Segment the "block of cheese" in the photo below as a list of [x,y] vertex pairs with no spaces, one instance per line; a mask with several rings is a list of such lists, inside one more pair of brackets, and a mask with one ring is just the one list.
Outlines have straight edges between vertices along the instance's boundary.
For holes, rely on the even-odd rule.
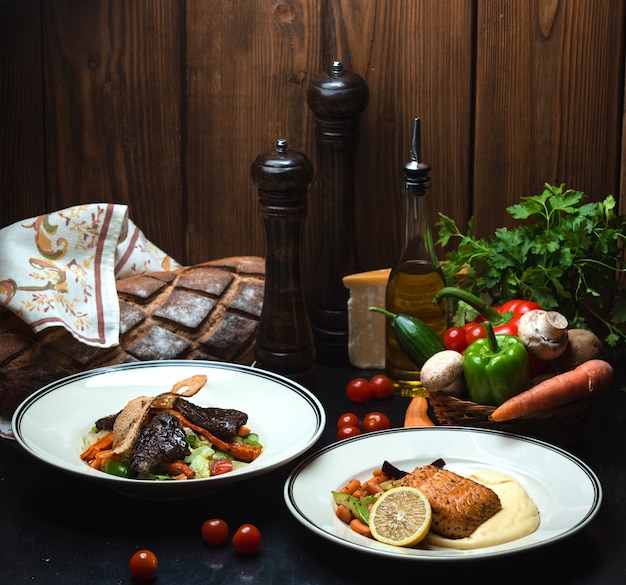
[[368,369],[383,369],[385,365],[385,316],[379,313],[370,311],[371,306],[384,307],[386,287],[391,268],[382,269],[348,275],[343,278],[343,284],[349,291],[349,298],[347,303],[349,331],[348,346],[350,363],[357,368]]

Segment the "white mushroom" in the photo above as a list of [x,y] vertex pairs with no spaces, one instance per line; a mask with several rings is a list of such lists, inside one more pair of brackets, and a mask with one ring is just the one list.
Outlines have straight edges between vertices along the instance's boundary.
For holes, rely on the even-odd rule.
[[568,322],[566,317],[558,312],[536,309],[523,314],[518,321],[517,330],[518,337],[524,342],[529,353],[542,360],[552,360],[560,356],[566,349],[568,342]]
[[453,396],[460,396],[464,390],[465,384],[463,373],[463,356],[459,352],[452,350],[444,350],[437,353],[427,360],[422,367],[420,373],[420,380],[429,393],[441,392]]

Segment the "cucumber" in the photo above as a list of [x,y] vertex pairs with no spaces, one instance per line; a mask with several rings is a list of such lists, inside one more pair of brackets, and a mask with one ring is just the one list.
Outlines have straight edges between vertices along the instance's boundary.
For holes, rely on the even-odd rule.
[[425,323],[419,319],[405,314],[395,314],[378,307],[370,307],[370,310],[382,313],[391,319],[391,328],[400,348],[415,365],[419,368],[431,357],[437,353],[445,349],[442,339]]

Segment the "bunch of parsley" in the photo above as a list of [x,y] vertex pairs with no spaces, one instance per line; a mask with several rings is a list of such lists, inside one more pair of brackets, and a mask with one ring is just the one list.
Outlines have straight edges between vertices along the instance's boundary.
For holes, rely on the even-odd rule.
[[[458,242],[457,248],[446,255],[444,270],[447,283],[461,287],[497,305],[508,300],[521,298],[537,302],[547,310],[557,310],[567,317],[571,327],[593,329],[610,347],[626,340],[626,331],[622,326],[626,321],[626,294],[623,275],[626,270],[624,251],[626,216],[616,214],[614,197],[610,194],[603,202],[586,202],[584,193],[546,184],[542,195],[521,198],[521,203],[507,207],[507,212],[522,223],[513,229],[500,228],[488,239],[474,238],[474,218],[470,218],[466,235],[460,231],[454,220],[440,213],[438,245],[446,246]],[[472,318],[471,309],[463,303],[452,303],[454,324],[461,324]]]

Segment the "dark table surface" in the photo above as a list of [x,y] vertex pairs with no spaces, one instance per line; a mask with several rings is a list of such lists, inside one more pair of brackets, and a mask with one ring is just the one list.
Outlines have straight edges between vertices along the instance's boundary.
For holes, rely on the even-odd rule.
[[[363,554],[329,542],[305,528],[289,512],[282,497],[285,480],[301,458],[335,440],[336,418],[349,409],[361,416],[375,409],[389,414],[393,426],[401,426],[408,399],[394,397],[357,406],[348,403],[344,387],[351,378],[374,373],[346,368],[317,366],[315,390],[329,417],[322,437],[308,453],[280,469],[197,500],[177,502],[150,502],[130,498],[82,481],[24,455],[14,441],[0,440],[0,584],[135,584],[128,570],[128,560],[137,549],[148,548],[159,557],[159,570],[153,583],[300,585],[367,584],[383,578],[385,583],[450,582],[457,578],[495,583],[606,584],[626,583],[626,393],[617,389],[599,399],[579,442],[566,448],[590,466],[598,476],[603,488],[603,503],[597,515],[584,529],[563,540],[538,549],[509,556],[465,562],[433,562],[397,561]],[[199,532],[203,521],[214,516],[226,519],[233,528],[250,521],[262,531],[262,547],[250,557],[237,554],[229,543],[215,547],[205,544]],[[623,359],[617,365],[619,386],[625,383]]]

